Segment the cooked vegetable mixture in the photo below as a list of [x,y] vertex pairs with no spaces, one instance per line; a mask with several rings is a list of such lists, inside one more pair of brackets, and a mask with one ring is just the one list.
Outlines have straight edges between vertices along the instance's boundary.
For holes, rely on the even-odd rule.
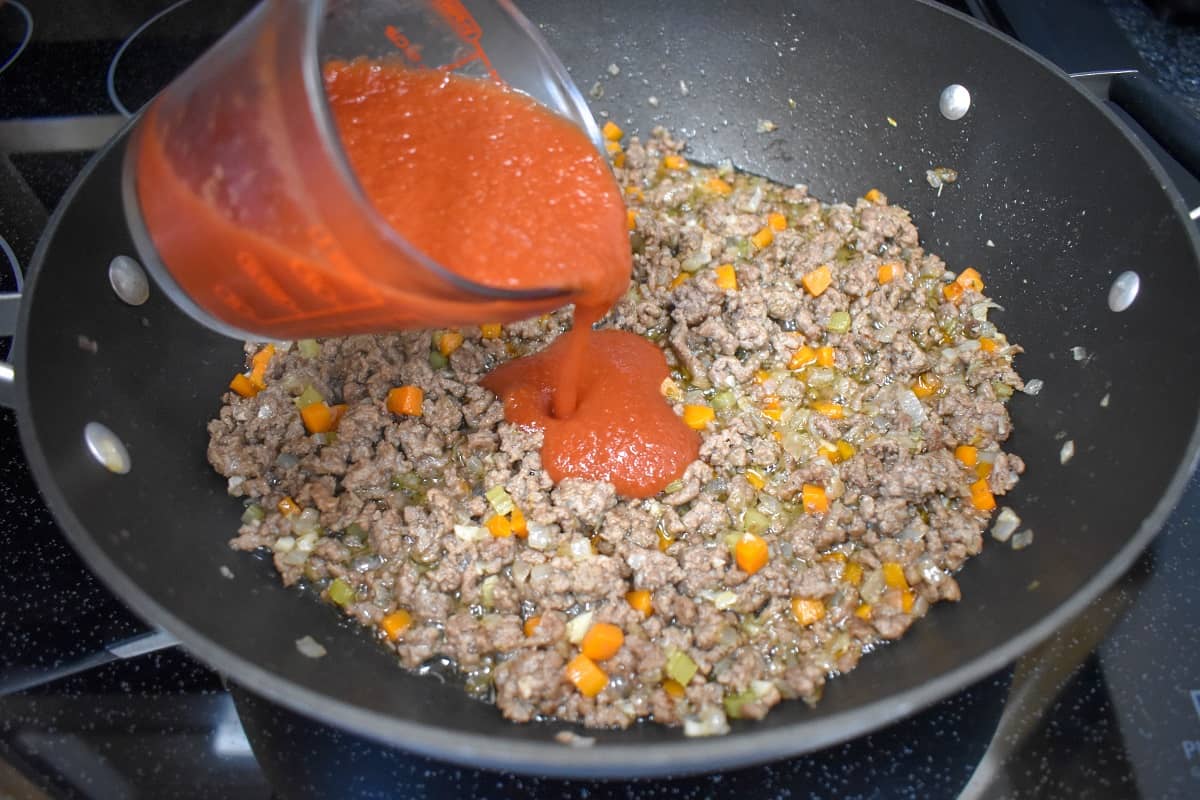
[[724,733],[731,718],[759,718],[784,697],[816,702],[828,677],[852,669],[871,643],[897,638],[935,602],[960,598],[954,572],[982,547],[987,518],[1024,467],[1019,458],[1000,449],[1011,428],[1005,403],[1022,384],[1011,363],[1018,349],[989,320],[983,278],[974,268],[955,272],[921,248],[909,215],[873,189],[853,205],[823,205],[802,187],[785,187],[754,176],[688,163],[679,142],[662,131],[623,147],[623,133],[611,123],[604,130],[626,198],[635,265],[633,286],[603,324],[636,332],[661,345],[674,372],[661,388],[684,421],[703,435],[701,458],[655,499],[626,501],[607,483],[569,479],[554,486],[539,463],[540,434],[505,423],[500,402],[477,381],[498,363],[544,348],[570,321],[566,310],[516,324],[247,347],[248,371],[234,378],[218,418],[210,423],[209,459],[246,505],[235,549],[269,548],[286,585],[305,580],[344,613],[372,628],[409,669],[440,656],[454,659],[470,691],[520,722],[546,716],[620,728],[646,717],[697,736]]

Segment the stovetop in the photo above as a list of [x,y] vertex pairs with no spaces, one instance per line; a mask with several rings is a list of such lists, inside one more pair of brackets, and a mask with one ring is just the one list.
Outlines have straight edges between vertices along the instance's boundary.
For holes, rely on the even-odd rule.
[[[1078,619],[1032,653],[961,693],[881,732],[807,756],[745,770],[667,781],[591,783],[538,779],[463,769],[380,747],[291,719],[295,747],[313,754],[305,777],[315,796],[490,797],[856,797],[983,798],[1200,797],[1200,477],[1194,476],[1178,509],[1142,559]],[[273,792],[222,679],[177,648],[153,649],[164,643],[91,575],[63,538],[36,491],[23,458],[12,412],[0,411],[0,797],[273,797]],[[0,292],[15,290],[51,211],[93,151],[168,80],[185,67],[252,4],[247,0],[0,0]],[[1077,1],[1099,16],[1183,107],[1200,116],[1200,29],[1158,18],[1139,0]],[[965,0],[946,4],[983,14],[999,3]],[[336,788],[323,781],[349,770],[358,777]],[[1100,61],[1093,68],[1128,66]]]

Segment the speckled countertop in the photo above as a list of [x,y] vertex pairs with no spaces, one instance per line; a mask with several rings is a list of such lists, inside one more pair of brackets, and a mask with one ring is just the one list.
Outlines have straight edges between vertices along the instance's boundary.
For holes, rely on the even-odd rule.
[[1113,15],[1120,27],[1149,66],[1159,83],[1178,97],[1183,105],[1200,119],[1200,24],[1184,25],[1170,22],[1159,17],[1141,0],[1104,0],[1105,5]]

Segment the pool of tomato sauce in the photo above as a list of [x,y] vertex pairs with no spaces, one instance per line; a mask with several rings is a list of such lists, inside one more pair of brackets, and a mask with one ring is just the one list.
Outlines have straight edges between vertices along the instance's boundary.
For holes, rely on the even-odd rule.
[[623,294],[630,280],[631,260],[624,204],[611,171],[582,130],[525,96],[496,83],[430,70],[411,70],[390,62],[358,60],[328,63],[324,72],[327,96],[347,157],[370,202],[400,234],[441,264],[471,281],[501,288],[568,287],[575,305],[574,327],[541,352],[500,365],[482,383],[503,399],[506,420],[543,431],[542,465],[556,482],[569,477],[610,481],[624,497],[649,497],[677,478],[699,454],[699,435],[681,422],[659,391],[670,370],[659,347],[628,331],[592,329]]

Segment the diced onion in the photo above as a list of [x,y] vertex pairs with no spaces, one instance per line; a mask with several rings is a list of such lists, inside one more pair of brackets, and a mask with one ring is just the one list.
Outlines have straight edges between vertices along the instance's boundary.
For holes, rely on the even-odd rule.
[[310,658],[319,658],[325,656],[327,652],[326,648],[310,636],[307,635],[295,641],[295,645],[298,651],[303,655]]
[[738,599],[737,594],[729,590],[724,590],[713,594],[712,599],[713,605],[719,610],[727,610],[737,603]]
[[495,589],[499,581],[499,577],[495,575],[490,575],[481,583],[481,600],[484,607],[490,609],[494,606],[494,595]]
[[915,423],[919,424],[924,423],[927,417],[927,413],[924,405],[911,389],[905,387],[899,389],[897,392],[898,403],[902,412]]
[[1071,351],[1074,361],[1084,361],[1088,355],[1087,349],[1081,346],[1071,347]]
[[285,553],[289,552],[295,548],[296,540],[290,536],[284,536],[279,538],[273,543],[272,548],[275,552],[281,553]]
[[591,626],[594,613],[593,611],[586,611],[574,617],[566,623],[566,630],[568,641],[572,644],[580,644]]
[[1021,521],[1018,515],[1010,507],[1001,507],[991,531],[992,538],[1003,543],[1009,539],[1019,526]]
[[570,555],[573,560],[578,561],[582,561],[590,559],[594,554],[591,543],[588,539],[580,538],[574,538],[570,543]]
[[532,565],[525,561],[517,558],[512,565],[511,571],[513,579],[518,583],[524,582],[530,575],[532,571]]
[[698,715],[690,715],[684,719],[684,734],[688,737],[702,737],[722,735],[728,733],[730,729],[725,712],[721,708],[711,707],[701,711]]
[[1044,386],[1044,381],[1041,379],[1035,378],[1026,382],[1023,392],[1030,396],[1036,396],[1041,392]]
[[1012,536],[1011,545],[1014,550],[1020,550],[1029,546],[1033,543],[1034,535],[1032,530],[1027,529]]
[[454,530],[455,536],[459,539],[466,542],[476,542],[483,541],[490,536],[487,530],[483,526],[467,525],[455,525]]
[[1067,440],[1062,446],[1060,450],[1060,463],[1064,465],[1068,463],[1073,457],[1075,453],[1075,445],[1073,440]]
[[530,547],[535,549],[544,551],[551,549],[554,545],[554,539],[553,530],[550,526],[530,520],[527,524],[528,535],[527,542]]

